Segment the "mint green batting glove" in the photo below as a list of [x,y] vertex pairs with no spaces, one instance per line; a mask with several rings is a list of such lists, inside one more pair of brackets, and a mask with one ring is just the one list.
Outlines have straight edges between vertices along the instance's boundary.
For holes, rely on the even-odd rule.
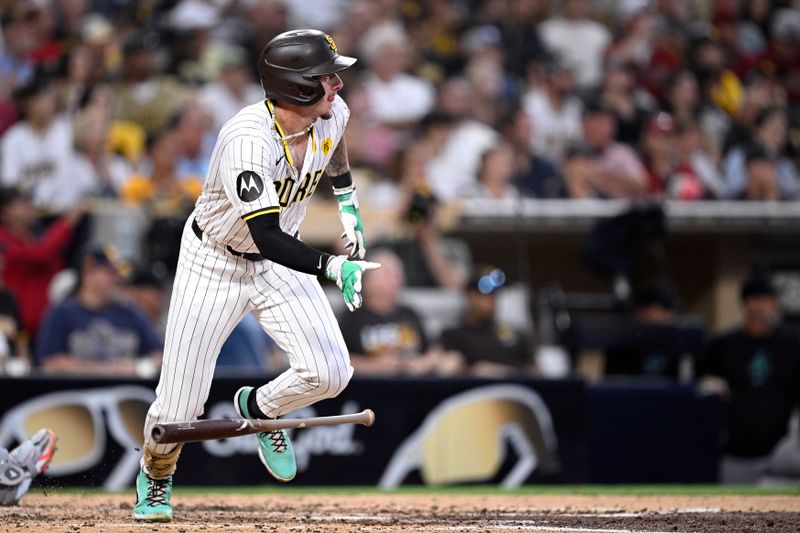
[[366,251],[366,246],[362,220],[360,214],[358,201],[355,189],[353,187],[349,187],[341,190],[334,190],[338,204],[338,215],[344,230],[340,237],[347,240],[345,247],[348,251],[349,257],[353,258],[364,259]]
[[348,260],[347,256],[342,255],[340,256],[333,256],[328,262],[325,275],[330,280],[335,282],[342,293],[346,305],[349,311],[353,311],[361,307],[363,301],[361,293],[362,289],[362,278],[364,271],[373,270],[380,268],[382,264],[365,261],[352,261]]

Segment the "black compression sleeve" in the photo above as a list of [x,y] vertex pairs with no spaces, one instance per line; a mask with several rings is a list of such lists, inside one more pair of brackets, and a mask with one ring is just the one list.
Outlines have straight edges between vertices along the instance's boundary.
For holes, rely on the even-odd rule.
[[352,176],[350,171],[348,171],[343,174],[336,176],[330,176],[331,182],[334,189],[343,189],[352,185]]
[[262,256],[270,260],[294,270],[315,275],[324,275],[326,266],[330,255],[315,249],[282,231],[279,224],[279,213],[268,213],[249,219],[247,223],[252,237]]

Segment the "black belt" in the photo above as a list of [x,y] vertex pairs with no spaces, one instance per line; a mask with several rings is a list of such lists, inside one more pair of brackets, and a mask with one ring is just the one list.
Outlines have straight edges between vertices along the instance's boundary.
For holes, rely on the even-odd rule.
[[[226,249],[229,253],[235,256],[243,258],[250,261],[261,261],[265,259],[260,253],[248,253],[238,252],[228,245]],[[202,241],[203,232],[197,223],[196,219],[193,219],[192,224],[192,229],[197,238]]]

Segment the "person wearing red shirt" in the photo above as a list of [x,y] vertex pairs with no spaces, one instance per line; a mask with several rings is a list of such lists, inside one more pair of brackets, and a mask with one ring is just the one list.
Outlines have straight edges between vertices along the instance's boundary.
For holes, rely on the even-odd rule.
[[5,257],[4,281],[7,287],[16,297],[18,302],[21,325],[31,338],[35,338],[48,302],[48,287],[52,277],[65,266],[62,255],[72,236],[74,226],[83,213],[83,208],[79,207],[52,223],[40,237],[35,232],[38,220],[38,215],[30,197],[12,188],[0,189],[0,246]]
[[669,113],[659,112],[649,118],[643,132],[642,145],[643,161],[647,176],[647,195],[654,197],[663,197],[681,200],[698,200],[703,198],[706,193],[704,186],[695,173],[689,161],[682,160],[679,148],[678,129],[675,121]]

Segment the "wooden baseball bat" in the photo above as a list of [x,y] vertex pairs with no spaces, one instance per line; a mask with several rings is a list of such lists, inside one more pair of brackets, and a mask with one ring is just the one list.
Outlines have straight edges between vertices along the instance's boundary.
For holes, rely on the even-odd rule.
[[151,433],[154,441],[164,444],[168,443],[187,442],[228,438],[280,429],[300,428],[346,424],[360,424],[366,426],[372,426],[375,420],[375,416],[372,410],[366,409],[359,413],[344,415],[295,419],[275,419],[259,420],[237,419],[215,419],[159,424],[154,426]]

